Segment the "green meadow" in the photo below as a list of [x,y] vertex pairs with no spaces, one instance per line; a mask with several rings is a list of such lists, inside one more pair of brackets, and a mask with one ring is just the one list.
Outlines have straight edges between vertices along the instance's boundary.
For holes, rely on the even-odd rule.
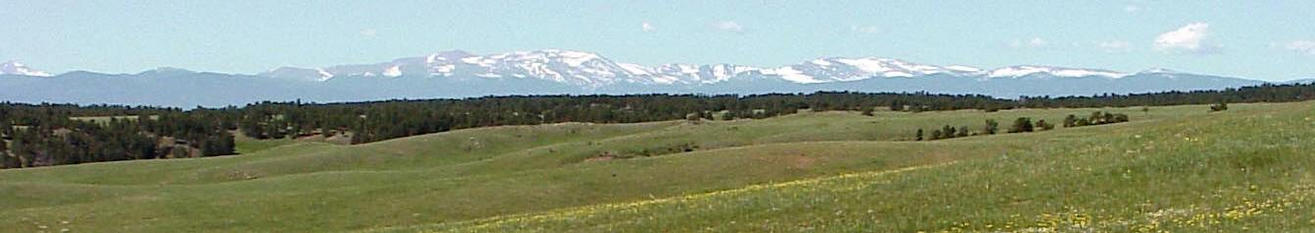
[[[467,129],[356,145],[343,145],[303,140],[237,140],[240,155],[189,159],[145,160],[0,170],[0,225],[0,232],[676,232],[699,231],[738,232],[1315,232],[1315,109],[1315,102],[1272,104],[1233,104],[1228,111],[1210,112],[1205,105],[1091,109],[1026,109],[991,112],[973,110],[917,113],[877,111],[871,117],[855,112],[809,112],[759,120],[707,121],[675,121],[627,124],[572,123]],[[914,141],[917,129],[934,130],[946,125],[980,131],[988,118],[999,122],[1003,132],[1016,117],[1028,117],[1058,124],[1068,115],[1086,116],[1095,110],[1128,114],[1131,122],[1026,133],[985,135],[930,141]]]

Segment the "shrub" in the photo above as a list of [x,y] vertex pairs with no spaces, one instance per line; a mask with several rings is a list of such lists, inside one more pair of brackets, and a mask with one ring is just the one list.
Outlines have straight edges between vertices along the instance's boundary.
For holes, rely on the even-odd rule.
[[1073,127],[1077,126],[1077,119],[1075,115],[1069,114],[1063,121],[1063,127]]
[[1221,102],[1223,101],[1211,106],[1210,108],[1212,112],[1223,111],[1227,110],[1228,109],[1227,104],[1226,102]]
[[1054,128],[1054,125],[1047,122],[1043,119],[1041,119],[1036,122],[1035,126],[1041,130],[1050,130]]
[[726,121],[734,120],[736,117],[736,115],[734,111],[726,111],[725,113],[721,114],[720,119]]
[[1115,114],[1114,117],[1114,122],[1128,122],[1129,120],[1129,119],[1128,115],[1124,114]]
[[948,125],[944,125],[942,129],[943,137],[946,138],[953,138],[957,136],[955,128]]
[[983,130],[984,134],[995,134],[998,132],[998,128],[999,126],[998,122],[992,119],[987,119],[985,122],[985,126]]
[[1021,117],[1016,119],[1008,132],[1010,133],[1033,132],[1033,125],[1030,118],[1025,117]]

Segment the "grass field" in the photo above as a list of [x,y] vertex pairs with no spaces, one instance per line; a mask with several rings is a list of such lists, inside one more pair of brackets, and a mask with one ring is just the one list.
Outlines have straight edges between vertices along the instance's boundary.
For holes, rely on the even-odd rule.
[[[628,124],[563,124],[470,129],[349,146],[311,142],[238,141],[243,155],[192,159],[115,162],[0,171],[0,223],[6,232],[322,232],[491,232],[524,231],[568,232],[723,231],[747,232],[852,231],[885,232],[1315,232],[1315,152],[1315,102],[1276,104],[1235,104],[1226,112],[1207,113],[1205,105],[1115,109],[1034,109],[993,112],[969,111],[907,113],[882,111],[871,117],[852,112],[805,113],[769,119],[692,123],[681,121]],[[996,119],[1004,128],[1020,115],[1057,123],[1067,114],[1084,116],[1098,110],[1128,113],[1132,122],[1019,134],[1005,134],[932,141],[910,141],[917,128],[934,129],[946,124],[981,129],[984,119]]]

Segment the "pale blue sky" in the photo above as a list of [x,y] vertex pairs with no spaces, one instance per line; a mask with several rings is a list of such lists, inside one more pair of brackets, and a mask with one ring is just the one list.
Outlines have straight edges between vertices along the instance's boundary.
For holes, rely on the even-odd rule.
[[0,0],[0,60],[19,60],[35,68],[60,73],[77,69],[127,74],[162,66],[232,73],[255,73],[283,65],[307,67],[377,62],[457,48],[479,54],[552,48],[597,52],[613,60],[648,65],[667,63],[727,63],[757,66],[780,66],[828,56],[878,56],[939,65],[961,64],[987,68],[1027,64],[1098,68],[1133,72],[1153,67],[1272,80],[1315,76],[1315,1],[763,1],[256,1],[140,1]]

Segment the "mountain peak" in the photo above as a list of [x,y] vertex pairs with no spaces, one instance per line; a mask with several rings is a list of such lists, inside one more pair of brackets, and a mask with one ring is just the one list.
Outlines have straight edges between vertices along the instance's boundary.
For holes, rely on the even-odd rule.
[[17,75],[31,76],[40,77],[48,77],[52,74],[42,71],[33,69],[17,61],[10,60],[4,63],[0,63],[0,74]]
[[138,74],[186,74],[197,73],[197,72],[181,68],[173,67],[169,67],[159,67],[154,69],[143,71]]

